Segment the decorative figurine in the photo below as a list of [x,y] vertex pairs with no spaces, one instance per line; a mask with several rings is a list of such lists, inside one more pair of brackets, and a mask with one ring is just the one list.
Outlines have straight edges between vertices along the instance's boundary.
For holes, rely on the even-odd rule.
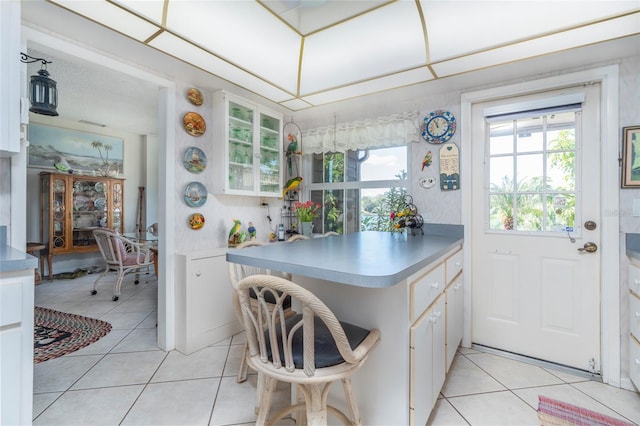
[[287,181],[283,189],[282,195],[284,199],[287,192],[292,190],[298,187],[301,182],[303,181],[303,178],[298,176],[299,177],[292,178]]
[[286,151],[287,164],[288,168],[288,172],[289,176],[293,175],[292,158],[298,149],[298,142],[296,136],[292,134],[288,134],[287,138],[289,142]]
[[254,222],[249,222],[248,225],[247,232],[248,230],[249,239],[251,240],[255,240],[256,238],[256,229],[253,223]]
[[413,202],[411,195],[405,195],[405,199],[404,204],[399,207],[398,211],[393,211],[391,214],[391,219],[394,223],[394,230],[402,231],[406,228],[411,229],[411,234],[414,235],[416,229],[419,229],[424,236],[424,231],[422,228],[424,224],[423,217],[418,212],[417,208]]
[[229,247],[234,247],[241,242],[240,239],[240,235],[241,221],[238,219],[233,219],[234,224],[231,229],[229,233],[228,241]]

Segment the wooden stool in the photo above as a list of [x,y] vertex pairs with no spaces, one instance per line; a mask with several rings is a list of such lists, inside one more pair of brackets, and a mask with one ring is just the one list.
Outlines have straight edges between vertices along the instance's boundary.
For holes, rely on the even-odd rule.
[[40,268],[36,268],[34,271],[34,282],[36,285],[40,283],[41,277],[40,271],[43,267],[43,259],[40,255],[40,251],[46,248],[45,243],[35,242],[28,242],[26,252],[34,256],[39,258]]

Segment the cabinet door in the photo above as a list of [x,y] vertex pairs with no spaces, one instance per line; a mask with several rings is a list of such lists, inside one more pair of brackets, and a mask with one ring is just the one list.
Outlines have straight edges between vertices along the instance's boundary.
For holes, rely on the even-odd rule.
[[67,201],[68,197],[67,195],[71,189],[68,187],[70,183],[66,176],[50,175],[43,178],[43,191],[47,191],[49,199],[48,210],[42,212],[46,219],[42,221],[48,223],[48,236],[53,253],[69,251],[71,247],[71,230],[68,226],[68,222],[67,218],[70,217],[69,209],[72,209]]
[[108,218],[108,227],[120,232],[124,232],[124,182],[121,180],[110,181],[110,186],[109,191],[111,195],[111,200],[108,199],[108,209],[110,209],[111,213]]
[[427,310],[414,324],[411,328],[410,333],[410,425],[425,425],[429,417],[431,409],[431,401],[433,392],[432,377],[432,368],[433,330],[431,316],[431,310]]
[[444,296],[440,296],[420,317],[411,328],[410,339],[410,419],[411,425],[425,425],[445,380],[445,301]]
[[432,409],[436,402],[440,391],[445,382],[446,372],[446,352],[445,348],[446,334],[445,299],[444,294],[435,302],[432,308],[432,326],[433,330],[432,353],[433,364],[432,365],[432,383],[431,404],[429,411]]
[[258,146],[259,151],[257,157],[259,160],[259,169],[258,173],[259,179],[259,191],[262,193],[279,193],[281,190],[281,181],[280,177],[281,163],[281,154],[282,150],[280,147],[281,142],[280,131],[282,124],[280,119],[273,115],[262,112],[260,114],[260,124],[259,128],[260,138]]
[[247,191],[251,192],[255,191],[254,183],[255,179],[254,174],[254,125],[256,113],[255,108],[248,104],[244,104],[237,100],[229,100],[228,105],[228,130],[226,135],[228,152],[228,178],[229,189],[240,191]]
[[107,183],[99,179],[79,179],[77,178],[72,180],[72,204],[73,208],[72,225],[72,243],[73,249],[79,251],[93,249],[97,247],[93,232],[97,228],[107,226],[107,200],[108,190]]
[[446,297],[446,350],[447,354],[446,363],[447,372],[450,367],[459,345],[462,339],[463,331],[463,306],[464,302],[463,281],[463,275],[459,274],[447,288],[445,293]]
[[640,341],[636,340],[634,337],[630,337],[630,354],[629,363],[630,378],[633,383],[637,389],[640,389]]

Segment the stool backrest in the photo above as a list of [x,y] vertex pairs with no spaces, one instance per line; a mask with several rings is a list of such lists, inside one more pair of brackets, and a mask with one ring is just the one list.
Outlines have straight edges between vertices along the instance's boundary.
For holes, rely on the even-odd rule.
[[[366,354],[357,355],[352,349],[340,322],[326,305],[312,293],[289,280],[270,275],[252,275],[241,280],[236,287],[240,307],[249,345],[250,356],[259,355],[260,360],[265,366],[270,365],[273,370],[292,372],[302,370],[307,377],[314,376],[316,368],[315,337],[314,321],[322,321],[329,331],[334,344],[343,359],[348,363],[359,363]],[[294,360],[294,334],[302,332],[303,367],[296,367]],[[283,308],[287,295],[291,297],[295,306],[301,306],[301,315],[287,317]],[[250,289],[257,295],[258,304],[251,303]]]

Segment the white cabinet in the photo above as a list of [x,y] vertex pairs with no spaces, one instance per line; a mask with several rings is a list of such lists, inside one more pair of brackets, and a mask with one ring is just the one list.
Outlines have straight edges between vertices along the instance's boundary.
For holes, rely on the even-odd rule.
[[411,328],[411,336],[410,367],[412,371],[410,406],[410,419],[412,425],[425,425],[438,396],[445,379],[445,299],[442,295],[420,317]]
[[630,337],[629,348],[629,372],[630,378],[637,389],[640,389],[640,268],[631,264],[629,267],[629,285],[630,289],[629,300],[629,322]]
[[447,372],[462,338],[463,330],[463,292],[462,249],[457,249],[423,272],[414,275],[410,281],[410,319],[412,323],[410,331],[410,425],[425,425],[444,383]]
[[281,196],[282,186],[281,180],[283,152],[282,132],[283,120],[282,115],[251,102],[221,90],[213,94],[213,121],[216,125],[214,129],[214,158],[218,163],[213,189],[214,193],[237,195],[250,195],[270,197]]
[[33,269],[0,273],[0,375],[2,379],[0,385],[0,425],[16,425],[31,424],[32,419],[33,365],[33,330],[34,276]]
[[228,268],[226,260],[226,248],[219,249],[177,254],[176,275],[176,349],[183,353],[188,354],[221,340],[228,338],[242,330],[240,323],[236,319],[232,304],[232,286],[229,279]]
[[21,2],[11,1],[0,1],[0,39],[0,53],[5,60],[0,62],[0,156],[6,157],[19,153],[21,149],[20,142],[20,111],[21,107],[20,92],[21,72],[22,66],[20,62],[20,30]]
[[462,339],[463,335],[463,315],[464,303],[463,280],[463,274],[459,273],[448,285],[445,291],[446,303],[446,323],[447,327],[446,334],[446,371],[448,372]]

